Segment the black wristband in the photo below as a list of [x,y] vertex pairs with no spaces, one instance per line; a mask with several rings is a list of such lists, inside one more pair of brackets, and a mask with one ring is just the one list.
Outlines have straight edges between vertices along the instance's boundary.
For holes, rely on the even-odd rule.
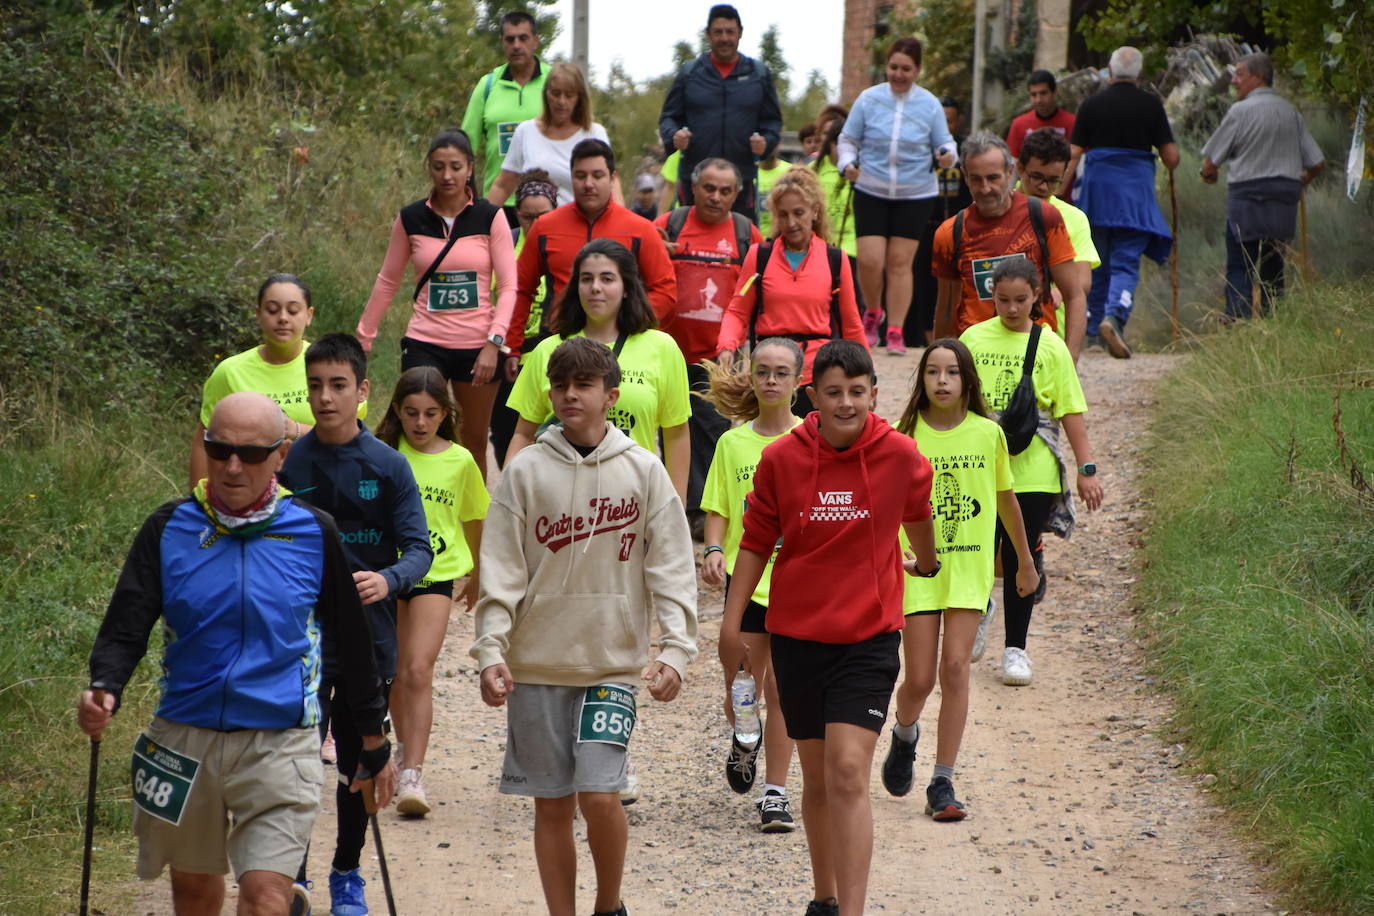
[[377,748],[370,750],[364,749],[360,751],[358,758],[358,769],[354,778],[367,779],[375,777],[386,765],[390,758],[391,752],[390,741],[384,738],[383,743]]
[[942,562],[937,559],[937,563],[934,569],[929,572],[922,572],[918,563],[916,567],[914,575],[918,577],[926,578],[930,579],[936,577],[939,573],[942,567]]

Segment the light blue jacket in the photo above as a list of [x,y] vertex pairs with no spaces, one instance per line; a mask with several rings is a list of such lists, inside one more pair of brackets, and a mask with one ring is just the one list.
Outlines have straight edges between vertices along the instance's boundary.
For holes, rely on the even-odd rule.
[[934,197],[939,191],[934,169],[934,156],[943,151],[955,152],[955,144],[949,132],[944,112],[939,100],[929,91],[914,85],[905,93],[895,95],[886,81],[864,91],[857,99],[842,131],[839,144],[838,166],[842,172],[856,159],[861,170],[855,188],[869,195],[891,200],[908,200]]

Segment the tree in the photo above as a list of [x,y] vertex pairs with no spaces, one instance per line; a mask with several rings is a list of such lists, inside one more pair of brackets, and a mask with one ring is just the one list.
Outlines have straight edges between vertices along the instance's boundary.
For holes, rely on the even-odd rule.
[[806,86],[796,99],[781,99],[784,118],[785,128],[797,129],[813,120],[823,107],[832,100],[832,92],[823,72],[818,67],[809,72]]
[[786,100],[790,94],[789,65],[783,56],[780,44],[778,26],[770,25],[760,38],[759,51],[759,59],[771,70],[779,99]]

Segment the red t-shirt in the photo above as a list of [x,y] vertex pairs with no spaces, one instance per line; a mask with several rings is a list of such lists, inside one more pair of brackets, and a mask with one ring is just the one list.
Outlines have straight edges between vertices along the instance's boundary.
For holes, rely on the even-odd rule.
[[727,64],[720,63],[713,55],[709,58],[719,73],[722,79],[727,79],[735,68],[738,62],[738,58]]
[[820,436],[818,413],[813,412],[803,423],[764,449],[753,478],[754,489],[747,497],[741,546],[767,557],[781,541],[772,575],[766,625],[769,633],[832,644],[853,644],[903,628],[904,572],[897,534],[902,523],[931,518],[932,467],[911,438],[901,434],[872,412],[857,443],[839,452]]
[[1033,109],[1015,118],[1010,127],[1006,140],[1008,146],[1013,156],[1019,159],[1023,141],[1027,134],[1043,128],[1052,128],[1068,141],[1072,135],[1076,116],[1059,107],[1051,118],[1046,119],[1039,116]]
[[[932,248],[932,274],[938,278],[962,280],[962,295],[956,314],[957,324],[956,336],[972,325],[994,317],[995,311],[992,300],[991,275],[998,261],[1011,257],[1028,257],[1038,266],[1042,266],[1041,249],[1031,224],[1026,195],[1014,191],[1010,210],[995,220],[985,220],[973,206],[966,209],[958,265],[952,264],[954,216],[943,222],[936,231]],[[1042,204],[1050,267],[1075,260],[1075,253],[1062,217],[1051,204]],[[1045,308],[1042,322],[1054,330],[1056,326],[1054,308]]]
[[[696,208],[691,207],[677,240],[678,250],[672,257],[677,283],[677,304],[663,323],[662,329],[674,338],[689,365],[716,356],[721,322],[738,282],[744,252],[738,250],[733,216],[713,226],[697,219]],[[671,213],[665,213],[654,221],[655,226],[666,229]],[[751,225],[750,244],[756,244],[763,240],[757,228]]]

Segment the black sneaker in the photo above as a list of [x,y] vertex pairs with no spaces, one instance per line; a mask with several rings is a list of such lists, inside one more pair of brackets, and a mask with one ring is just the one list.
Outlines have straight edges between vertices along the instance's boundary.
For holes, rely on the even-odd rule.
[[1044,599],[1047,588],[1047,577],[1044,572],[1044,547],[1043,540],[1039,540],[1032,552],[1034,566],[1039,576],[1039,583],[1033,597],[1033,604],[1039,605]]
[[926,790],[927,798],[925,813],[937,821],[948,821],[961,820],[967,816],[963,803],[956,798],[951,781],[943,776],[934,779]]
[[725,766],[726,779],[731,789],[738,794],[748,793],[755,781],[757,757],[761,748],[761,739],[752,749],[744,747],[732,733],[731,746]]
[[882,781],[885,788],[894,797],[904,797],[911,791],[913,784],[913,767],[919,733],[919,725],[917,725],[917,739],[908,742],[898,737],[894,729],[892,733],[892,743],[882,765]]
[[628,916],[628,912],[622,900],[619,907],[614,911],[602,912],[598,911],[594,911],[593,916]]
[[761,819],[761,832],[770,833],[790,832],[796,829],[796,823],[790,811],[788,799],[786,795],[773,791],[767,791],[758,803]]
[[837,898],[831,897],[824,900],[812,900],[808,905],[805,916],[839,916],[839,908]]

